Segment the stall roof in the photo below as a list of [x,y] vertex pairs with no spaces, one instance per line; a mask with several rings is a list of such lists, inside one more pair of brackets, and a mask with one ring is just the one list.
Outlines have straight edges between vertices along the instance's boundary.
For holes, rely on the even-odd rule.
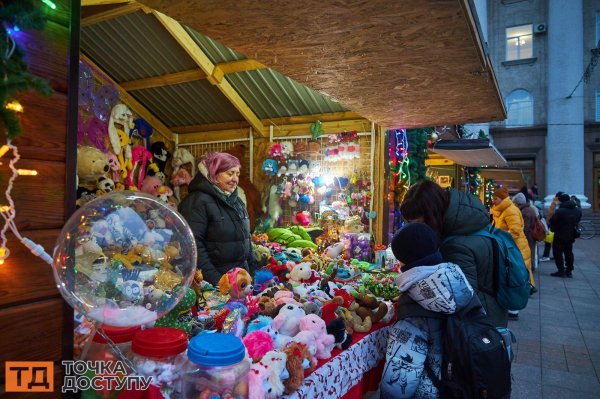
[[[81,49],[84,55],[171,131],[177,133],[223,130],[251,126],[263,134],[270,123],[282,118],[305,118],[312,121],[366,118],[385,127],[411,127],[498,120],[504,119],[506,114],[491,65],[482,45],[468,0],[406,0],[401,2],[384,0],[336,2],[279,0],[275,3],[256,0],[184,1],[143,0],[139,2],[124,0],[83,0]],[[182,26],[170,17],[188,25]]]
[[453,161],[458,164],[471,167],[504,167],[508,166],[507,161],[492,143],[487,139],[460,139],[458,140],[441,140],[435,143],[432,149],[433,152]]

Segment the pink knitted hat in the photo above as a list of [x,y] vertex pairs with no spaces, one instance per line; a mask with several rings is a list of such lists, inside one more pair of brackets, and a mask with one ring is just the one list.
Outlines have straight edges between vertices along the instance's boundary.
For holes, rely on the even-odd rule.
[[206,167],[208,174],[207,179],[213,183],[216,183],[216,175],[233,167],[241,167],[240,161],[236,157],[232,155],[227,153],[215,152],[211,152],[206,154],[202,157],[202,161]]

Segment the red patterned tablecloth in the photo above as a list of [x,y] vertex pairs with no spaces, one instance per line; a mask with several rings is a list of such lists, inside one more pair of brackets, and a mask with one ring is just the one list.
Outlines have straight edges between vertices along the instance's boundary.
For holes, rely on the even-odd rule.
[[[357,385],[363,383],[365,374],[380,365],[385,356],[390,325],[376,325],[370,333],[364,334],[356,333],[353,337],[353,344],[346,350],[342,351],[337,349],[332,352],[332,357],[328,359],[319,361],[317,368],[306,377],[302,385],[294,393],[284,396],[285,399],[334,399],[341,398],[351,391],[356,392],[358,397],[362,397],[362,389],[351,389]],[[376,386],[377,381],[370,381],[370,387]]]

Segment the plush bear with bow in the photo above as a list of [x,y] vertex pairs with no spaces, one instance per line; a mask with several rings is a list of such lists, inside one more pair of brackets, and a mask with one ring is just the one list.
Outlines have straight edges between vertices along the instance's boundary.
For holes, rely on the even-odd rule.
[[319,359],[326,359],[330,357],[335,344],[335,340],[333,336],[327,333],[325,321],[318,316],[313,314],[304,316],[300,319],[299,326],[301,331],[309,331],[314,334],[317,347],[316,357]]

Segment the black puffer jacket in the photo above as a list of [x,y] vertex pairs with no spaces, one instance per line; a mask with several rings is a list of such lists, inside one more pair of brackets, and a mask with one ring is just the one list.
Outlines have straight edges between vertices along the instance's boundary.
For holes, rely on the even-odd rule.
[[197,267],[202,271],[205,280],[216,286],[221,276],[235,267],[241,267],[253,272],[253,261],[250,230],[248,214],[244,204],[237,194],[237,188],[231,195],[227,196],[216,189],[202,173],[198,173],[189,186],[189,193],[179,206],[179,211],[189,224],[195,237],[198,253]]
[[575,227],[580,220],[582,215],[581,211],[573,200],[569,200],[560,204],[559,208],[555,211],[550,220],[550,226],[554,233],[554,239],[569,242],[575,241],[574,232]]
[[472,287],[477,291],[479,298],[493,325],[499,327],[506,327],[508,322],[508,312],[500,306],[493,295],[485,293],[481,290],[494,292],[494,278],[493,249],[491,240],[485,237],[469,235],[486,227],[489,223],[489,214],[479,199],[471,195],[452,189],[449,192],[449,204],[443,222],[442,240],[446,237],[455,236],[441,245],[441,251],[444,261],[457,264],[461,269]]

